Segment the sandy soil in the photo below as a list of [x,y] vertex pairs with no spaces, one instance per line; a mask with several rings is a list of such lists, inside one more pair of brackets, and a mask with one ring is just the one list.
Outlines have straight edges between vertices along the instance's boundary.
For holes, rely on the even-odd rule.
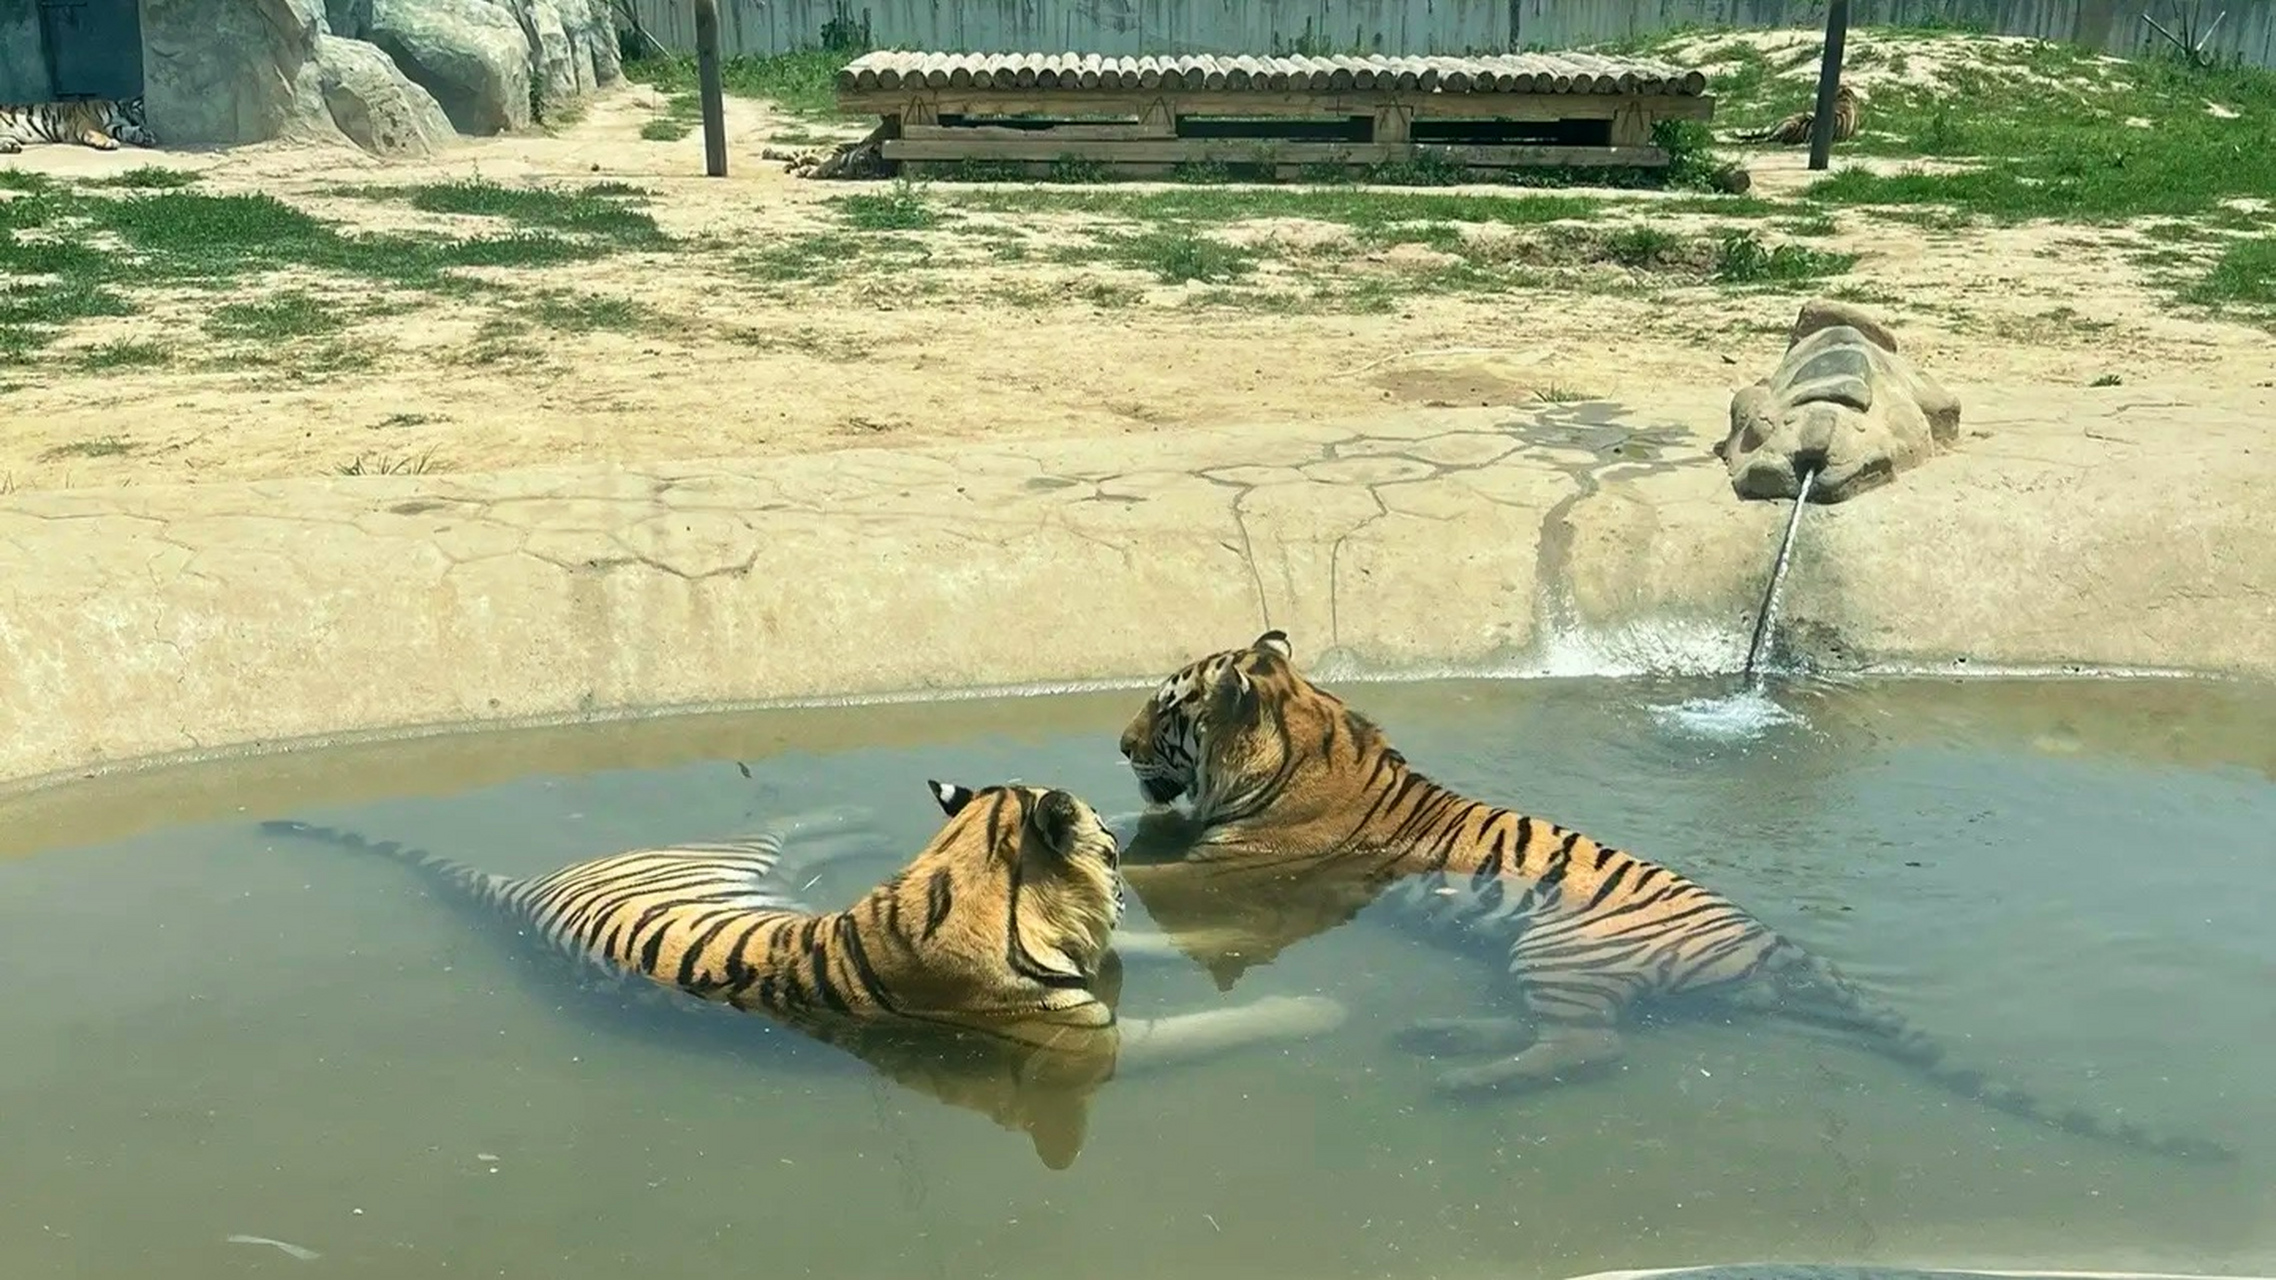
[[[0,368],[0,489],[156,483],[324,474],[421,460],[435,470],[472,471],[551,461],[806,453],[844,447],[1019,437],[1150,435],[1193,427],[1360,419],[1386,405],[1510,404],[1537,395],[1620,398],[1672,383],[1735,388],[1771,370],[1802,292],[1638,288],[1547,292],[1527,300],[1417,294],[1385,314],[1295,314],[1199,304],[1191,287],[1099,295],[1082,265],[1030,260],[962,268],[919,291],[885,271],[809,288],[763,289],[719,260],[810,233],[821,221],[817,203],[850,187],[791,178],[757,155],[779,133],[811,134],[748,102],[730,102],[731,177],[701,178],[701,136],[661,144],[638,136],[658,107],[651,90],[620,85],[558,135],[480,139],[426,161],[386,163],[359,152],[272,145],[197,155],[37,147],[10,162],[59,174],[95,175],[155,162],[203,170],[202,191],[267,191],[328,216],[446,222],[396,206],[326,196],[340,184],[398,184],[472,175],[497,182],[622,179],[657,192],[650,207],[667,231],[717,235],[725,252],[624,256],[548,273],[550,284],[645,303],[665,320],[640,331],[536,332],[491,341],[481,360],[481,303],[426,299],[358,323],[347,339],[358,358],[305,369],[240,361],[202,337],[189,302],[80,326],[40,364]],[[1847,215],[1829,245],[1865,255],[1843,284],[1876,296],[1915,356],[1965,394],[1969,384],[2186,384],[2195,398],[2269,384],[2265,330],[2183,317],[2126,261],[2126,236],[2050,227],[1950,234]],[[162,341],[205,353],[152,368],[81,369],[70,356],[88,343]],[[1758,190],[1774,194],[1803,182],[1799,153],[1754,158]],[[1333,243],[1338,227],[1233,227],[1227,237]],[[1370,271],[1430,270],[1444,256],[1401,245],[1361,265]]]

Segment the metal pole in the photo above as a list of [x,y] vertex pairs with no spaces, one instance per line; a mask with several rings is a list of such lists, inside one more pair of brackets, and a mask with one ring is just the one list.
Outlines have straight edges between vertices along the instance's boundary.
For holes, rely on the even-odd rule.
[[[1833,138],[1835,101],[1843,63],[1843,53],[1849,16],[1849,0],[1829,0],[1829,4],[1815,111],[1810,136],[1809,170],[1825,170],[1828,166]],[[699,0],[699,5],[709,1]]]
[[701,112],[704,136],[706,173],[711,177],[723,177],[728,173],[719,52],[719,26],[716,0],[694,0],[694,9]]

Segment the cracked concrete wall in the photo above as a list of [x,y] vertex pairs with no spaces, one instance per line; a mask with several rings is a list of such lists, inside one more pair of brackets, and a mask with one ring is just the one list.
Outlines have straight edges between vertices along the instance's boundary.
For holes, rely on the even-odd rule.
[[[41,571],[14,576],[0,626],[0,780],[72,774],[158,754],[437,725],[825,695],[1159,676],[1196,654],[1281,625],[1320,672],[1525,666],[1576,633],[1641,643],[1683,626],[1709,638],[1710,663],[1736,667],[1784,517],[1782,504],[1732,504],[1703,431],[1717,416],[1710,401],[1667,409],[1595,406],[1449,412],[1352,428],[1306,427],[929,452],[856,451],[775,461],[17,493],[0,500],[0,558]],[[2186,406],[2059,404],[2037,391],[1985,409],[2000,426],[1992,442],[1869,504],[1811,512],[1786,599],[1787,620],[1853,661],[2177,666],[2276,675],[2276,529],[2254,514],[2276,502],[2276,457],[2250,458],[2251,422],[2217,422]],[[2144,447],[2125,437],[2130,413],[2185,446]]]

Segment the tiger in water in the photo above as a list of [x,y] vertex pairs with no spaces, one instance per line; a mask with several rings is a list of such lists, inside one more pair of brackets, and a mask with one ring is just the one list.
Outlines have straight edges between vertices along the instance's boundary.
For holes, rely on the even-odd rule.
[[2133,1123],[2048,1107],[2023,1090],[1946,1061],[1944,1048],[1822,960],[1728,900],[1676,872],[1546,820],[1463,796],[1417,772],[1374,723],[1298,673],[1287,633],[1274,629],[1244,647],[1203,656],[1163,680],[1125,727],[1119,746],[1151,806],[1189,801],[1185,829],[1159,866],[1125,859],[1125,877],[1175,942],[1183,916],[1197,939],[1234,921],[1252,940],[1186,948],[1230,986],[1224,956],[1245,964],[1346,919],[1396,885],[1392,906],[1446,934],[1481,939],[1506,956],[1513,993],[1525,1017],[1423,1020],[1401,1036],[1410,1049],[1485,1059],[1443,1074],[1440,1087],[1453,1091],[1536,1087],[1617,1062],[1624,1050],[1618,1024],[1635,1006],[1672,997],[1704,997],[1727,1010],[1786,1016],[1845,1032],[1955,1091],[2034,1122],[2184,1158],[2225,1161],[2236,1152],[2213,1140],[2155,1135]]
[[120,142],[150,148],[159,146],[157,138],[145,122],[141,95],[122,100],[92,99],[0,106],[0,154],[19,154],[25,145],[74,143],[102,150],[116,150]]
[[1091,806],[1063,789],[1010,785],[973,789],[933,781],[930,788],[948,821],[902,869],[842,911],[811,911],[783,887],[783,833],[622,852],[523,879],[488,873],[426,851],[295,821],[263,822],[264,834],[308,838],[405,862],[437,882],[448,893],[505,917],[603,972],[774,1018],[854,1053],[900,1081],[1028,1132],[1045,1164],[1064,1169],[1080,1149],[1089,1095],[1122,1067],[1161,1065],[1202,1058],[1257,1041],[1299,1038],[1340,1024],[1342,1006],[1321,998],[1278,998],[1164,1018],[1118,1020],[1119,964],[1109,947],[1123,908],[1118,842]]

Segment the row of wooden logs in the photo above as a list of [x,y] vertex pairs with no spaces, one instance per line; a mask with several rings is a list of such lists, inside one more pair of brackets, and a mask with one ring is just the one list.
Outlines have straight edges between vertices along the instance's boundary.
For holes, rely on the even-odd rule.
[[1632,64],[1585,54],[1515,55],[1471,59],[1250,57],[1106,58],[1099,55],[1049,54],[988,55],[880,52],[864,55],[837,73],[837,89],[847,92],[923,89],[1142,91],[1182,92],[1221,91],[1326,92],[1350,90],[1404,92],[1634,94],[1699,95],[1708,82],[1704,72],[1651,64]]

